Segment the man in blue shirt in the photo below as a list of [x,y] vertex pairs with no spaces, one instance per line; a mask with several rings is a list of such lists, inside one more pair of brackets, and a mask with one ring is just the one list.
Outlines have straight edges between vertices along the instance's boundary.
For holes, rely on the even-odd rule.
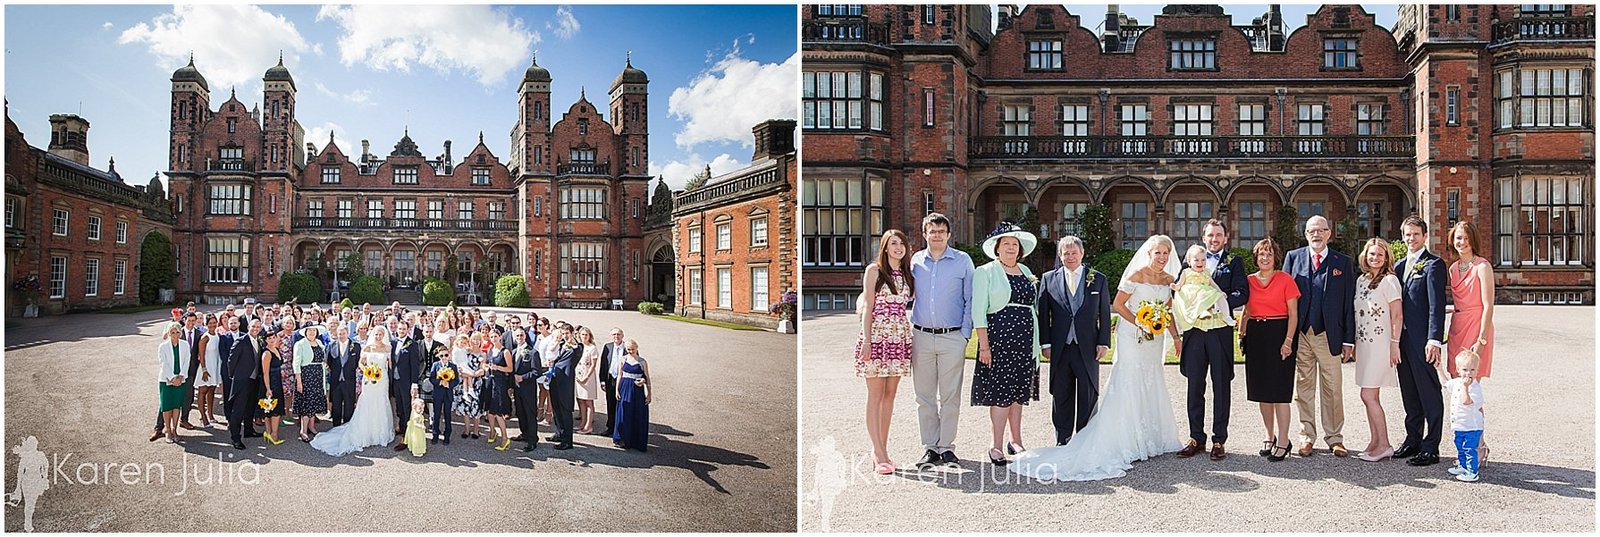
[[921,228],[928,247],[915,253],[911,260],[911,270],[914,277],[914,300],[910,318],[914,327],[912,374],[918,409],[921,438],[927,453],[917,464],[923,469],[938,465],[956,466],[958,461],[952,449],[957,429],[965,361],[964,352],[973,329],[970,311],[974,265],[966,253],[950,247],[951,226],[947,216],[932,212],[923,219]]

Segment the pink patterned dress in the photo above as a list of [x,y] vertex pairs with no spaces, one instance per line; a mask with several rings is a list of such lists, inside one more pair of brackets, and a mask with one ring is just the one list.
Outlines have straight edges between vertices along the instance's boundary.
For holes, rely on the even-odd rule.
[[[906,306],[911,298],[911,293],[900,271],[896,270],[890,274],[896,292],[891,293],[887,285],[879,287],[872,304],[871,312],[873,316],[872,333],[858,340],[855,353],[857,357],[855,367],[857,376],[871,378],[911,375],[912,325],[908,318]],[[863,356],[861,350],[866,338],[870,336],[870,352]]]

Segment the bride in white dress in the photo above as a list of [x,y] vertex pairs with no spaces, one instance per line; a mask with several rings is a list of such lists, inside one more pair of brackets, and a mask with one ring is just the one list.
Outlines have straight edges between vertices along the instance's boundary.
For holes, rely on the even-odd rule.
[[1139,337],[1142,330],[1134,321],[1134,312],[1143,301],[1169,303],[1172,291],[1169,286],[1179,273],[1180,264],[1173,254],[1173,243],[1167,236],[1157,235],[1148,239],[1131,260],[1121,279],[1112,308],[1121,318],[1117,324],[1113,363],[1103,397],[1094,416],[1065,446],[1032,449],[1017,456],[1008,467],[1009,471],[1042,480],[1083,481],[1123,477],[1133,462],[1182,449],[1162,370],[1165,352],[1170,340],[1167,334],[1146,342]]
[[[376,383],[363,386],[350,420],[346,423],[314,437],[310,443],[313,448],[333,456],[342,456],[376,445],[386,445],[394,441],[394,417],[389,391],[388,377],[391,363],[388,333],[384,326],[380,325],[371,330],[368,341],[363,345],[360,366],[375,365],[380,371],[380,377]],[[357,382],[367,382],[363,374]]]

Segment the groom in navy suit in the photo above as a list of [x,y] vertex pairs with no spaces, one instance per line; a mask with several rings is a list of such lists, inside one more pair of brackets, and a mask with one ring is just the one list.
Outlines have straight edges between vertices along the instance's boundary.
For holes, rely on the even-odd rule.
[[1344,457],[1349,453],[1342,442],[1343,411],[1341,362],[1353,361],[1355,337],[1354,304],[1356,271],[1351,258],[1327,246],[1332,234],[1327,218],[1315,214],[1306,221],[1305,236],[1309,245],[1289,252],[1284,258],[1284,269],[1294,278],[1302,297],[1298,304],[1298,319],[1302,320],[1295,337],[1296,369],[1295,401],[1302,426],[1300,436],[1302,445],[1297,454],[1303,457],[1311,456],[1316,436],[1316,419],[1313,415],[1313,399],[1318,399],[1325,440],[1335,456]]
[[1074,236],[1064,236],[1057,245],[1062,267],[1044,273],[1036,307],[1043,357],[1050,361],[1050,391],[1053,397],[1052,417],[1058,445],[1065,445],[1074,433],[1086,426],[1094,410],[1099,391],[1098,361],[1109,349],[1111,328],[1110,298],[1103,274],[1082,265],[1083,249],[1081,240]]
[[1211,376],[1213,396],[1213,422],[1211,460],[1223,460],[1226,456],[1224,445],[1227,439],[1231,400],[1231,382],[1234,377],[1234,323],[1232,310],[1242,307],[1248,300],[1248,282],[1243,260],[1236,256],[1229,255],[1226,249],[1228,238],[1226,227],[1220,220],[1210,219],[1203,228],[1206,253],[1206,266],[1211,279],[1226,296],[1229,312],[1221,312],[1223,319],[1213,318],[1200,327],[1191,328],[1183,334],[1180,372],[1187,380],[1187,410],[1190,428],[1190,442],[1178,453],[1178,457],[1192,457],[1204,450],[1206,439],[1204,430],[1206,376]]
[[1395,265],[1394,270],[1403,283],[1402,301],[1403,325],[1400,337],[1401,361],[1398,368],[1401,395],[1405,411],[1406,437],[1394,454],[1396,458],[1409,458],[1408,465],[1425,466],[1437,463],[1441,433],[1443,410],[1442,386],[1436,368],[1444,346],[1445,296],[1444,292],[1447,275],[1443,260],[1427,250],[1427,223],[1417,215],[1411,215],[1402,224],[1403,239],[1408,248],[1408,256]]

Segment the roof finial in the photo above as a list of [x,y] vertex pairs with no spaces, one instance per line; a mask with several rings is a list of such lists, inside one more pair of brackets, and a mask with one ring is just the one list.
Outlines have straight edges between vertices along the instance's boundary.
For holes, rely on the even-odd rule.
[[409,127],[407,124],[404,128],[404,132],[403,137],[409,138]]
[[537,65],[537,51],[536,49],[533,53],[533,58],[532,63],[533,65]]
[[283,66],[283,53],[282,49],[280,49],[280,53],[278,61],[278,66]]
[[236,86],[233,86],[230,90],[230,98],[236,98]]
[[626,51],[626,65],[631,68],[631,50]]
[[330,129],[329,136],[329,143],[330,145],[334,143],[334,134],[333,130]]
[[189,62],[189,66],[194,66],[194,52],[191,50]]
[[484,135],[482,130],[481,129],[478,138],[480,144],[484,143],[484,138],[483,140]]
[[580,86],[580,100],[585,100],[586,98],[586,87],[584,86]]
[[115,160],[113,155],[109,160],[108,171],[115,174]]

